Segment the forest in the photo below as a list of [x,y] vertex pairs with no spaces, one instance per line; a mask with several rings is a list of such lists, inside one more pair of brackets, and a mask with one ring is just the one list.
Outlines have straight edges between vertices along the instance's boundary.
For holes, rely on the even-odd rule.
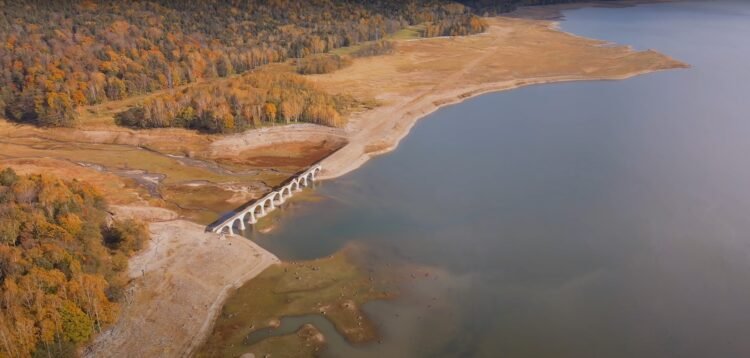
[[11,120],[47,126],[72,126],[76,124],[76,108],[153,92],[203,80],[243,73],[262,65],[327,52],[333,49],[380,39],[410,25],[425,24],[422,36],[462,35],[483,32],[486,25],[470,8],[456,2],[444,0],[382,0],[368,1],[322,0],[298,1],[288,0],[252,1],[209,0],[203,1],[155,0],[151,1],[116,1],[72,0],[50,1],[32,0],[0,1],[0,113]]
[[116,124],[136,128],[153,128],[176,127],[192,129],[207,133],[232,133],[271,124],[305,122],[333,126],[343,126],[342,113],[356,105],[356,101],[349,96],[331,95],[317,88],[304,77],[291,73],[254,72],[218,83],[186,88],[175,92],[150,97],[142,104],[119,113],[115,117]]
[[116,320],[127,280],[128,257],[141,248],[148,239],[148,232],[144,224],[130,220],[120,221],[112,220],[105,200],[93,187],[77,180],[65,181],[49,175],[17,175],[12,169],[6,168],[0,172],[0,308],[0,357],[56,357],[75,356],[77,347],[88,340],[105,326]]

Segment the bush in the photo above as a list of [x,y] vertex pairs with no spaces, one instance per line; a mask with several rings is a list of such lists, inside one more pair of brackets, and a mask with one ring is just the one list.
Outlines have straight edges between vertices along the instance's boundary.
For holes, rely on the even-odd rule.
[[115,251],[119,251],[127,255],[131,254],[143,248],[144,243],[148,240],[149,234],[145,224],[138,220],[129,219],[122,221],[116,221],[109,227],[104,230],[104,241],[107,247]]
[[14,170],[10,168],[6,168],[0,172],[0,185],[5,186],[10,186],[15,183],[18,178],[18,177]]
[[381,55],[390,54],[394,52],[395,46],[393,42],[384,40],[380,40],[375,42],[369,43],[363,45],[358,49],[352,53],[352,56],[357,57],[365,57]]
[[311,74],[321,74],[330,73],[350,65],[351,61],[349,58],[336,55],[316,55],[303,58],[297,60],[297,73],[308,75]]
[[121,126],[134,127],[147,128],[146,124],[143,120],[144,116],[144,111],[142,107],[135,107],[116,114],[114,118],[116,124]]

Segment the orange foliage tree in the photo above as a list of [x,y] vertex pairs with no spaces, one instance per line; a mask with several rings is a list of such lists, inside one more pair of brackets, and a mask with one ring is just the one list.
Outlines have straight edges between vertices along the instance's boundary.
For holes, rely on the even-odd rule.
[[109,221],[105,200],[90,186],[79,181],[65,182],[47,175],[18,176],[9,168],[0,172],[0,356],[25,357],[34,354],[41,356],[62,356],[75,355],[76,346],[87,341],[104,326],[115,321],[119,310],[118,300],[122,298],[126,266],[124,258],[139,249],[149,237],[144,224],[131,221]]

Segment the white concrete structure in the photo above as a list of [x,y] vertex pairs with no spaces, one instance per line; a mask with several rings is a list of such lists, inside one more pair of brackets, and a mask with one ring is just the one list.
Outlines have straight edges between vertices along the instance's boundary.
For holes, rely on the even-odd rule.
[[245,223],[253,224],[257,223],[258,219],[266,215],[284,202],[303,187],[311,185],[322,168],[321,164],[316,164],[289,181],[284,185],[261,198],[224,220],[214,225],[212,231],[216,233],[221,233],[226,230],[230,234],[234,234],[233,226],[237,225],[242,231],[246,228]]

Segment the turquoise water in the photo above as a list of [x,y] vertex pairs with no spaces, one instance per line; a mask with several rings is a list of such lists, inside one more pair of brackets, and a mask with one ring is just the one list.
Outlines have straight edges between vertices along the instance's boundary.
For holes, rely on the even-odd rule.
[[562,29],[581,35],[656,50],[691,64],[692,68],[651,74],[624,81],[588,82],[536,86],[482,96],[441,110],[420,121],[395,152],[375,159],[351,174],[318,186],[322,202],[301,203],[284,215],[277,230],[251,238],[283,259],[305,259],[326,256],[353,242],[369,249],[363,264],[376,272],[385,265],[430,271],[431,276],[412,279],[397,300],[367,304],[366,311],[383,332],[382,343],[353,348],[335,337],[325,354],[342,357],[750,357],[750,59],[750,4],[742,2],[685,2],[616,9],[592,8],[566,11]]

